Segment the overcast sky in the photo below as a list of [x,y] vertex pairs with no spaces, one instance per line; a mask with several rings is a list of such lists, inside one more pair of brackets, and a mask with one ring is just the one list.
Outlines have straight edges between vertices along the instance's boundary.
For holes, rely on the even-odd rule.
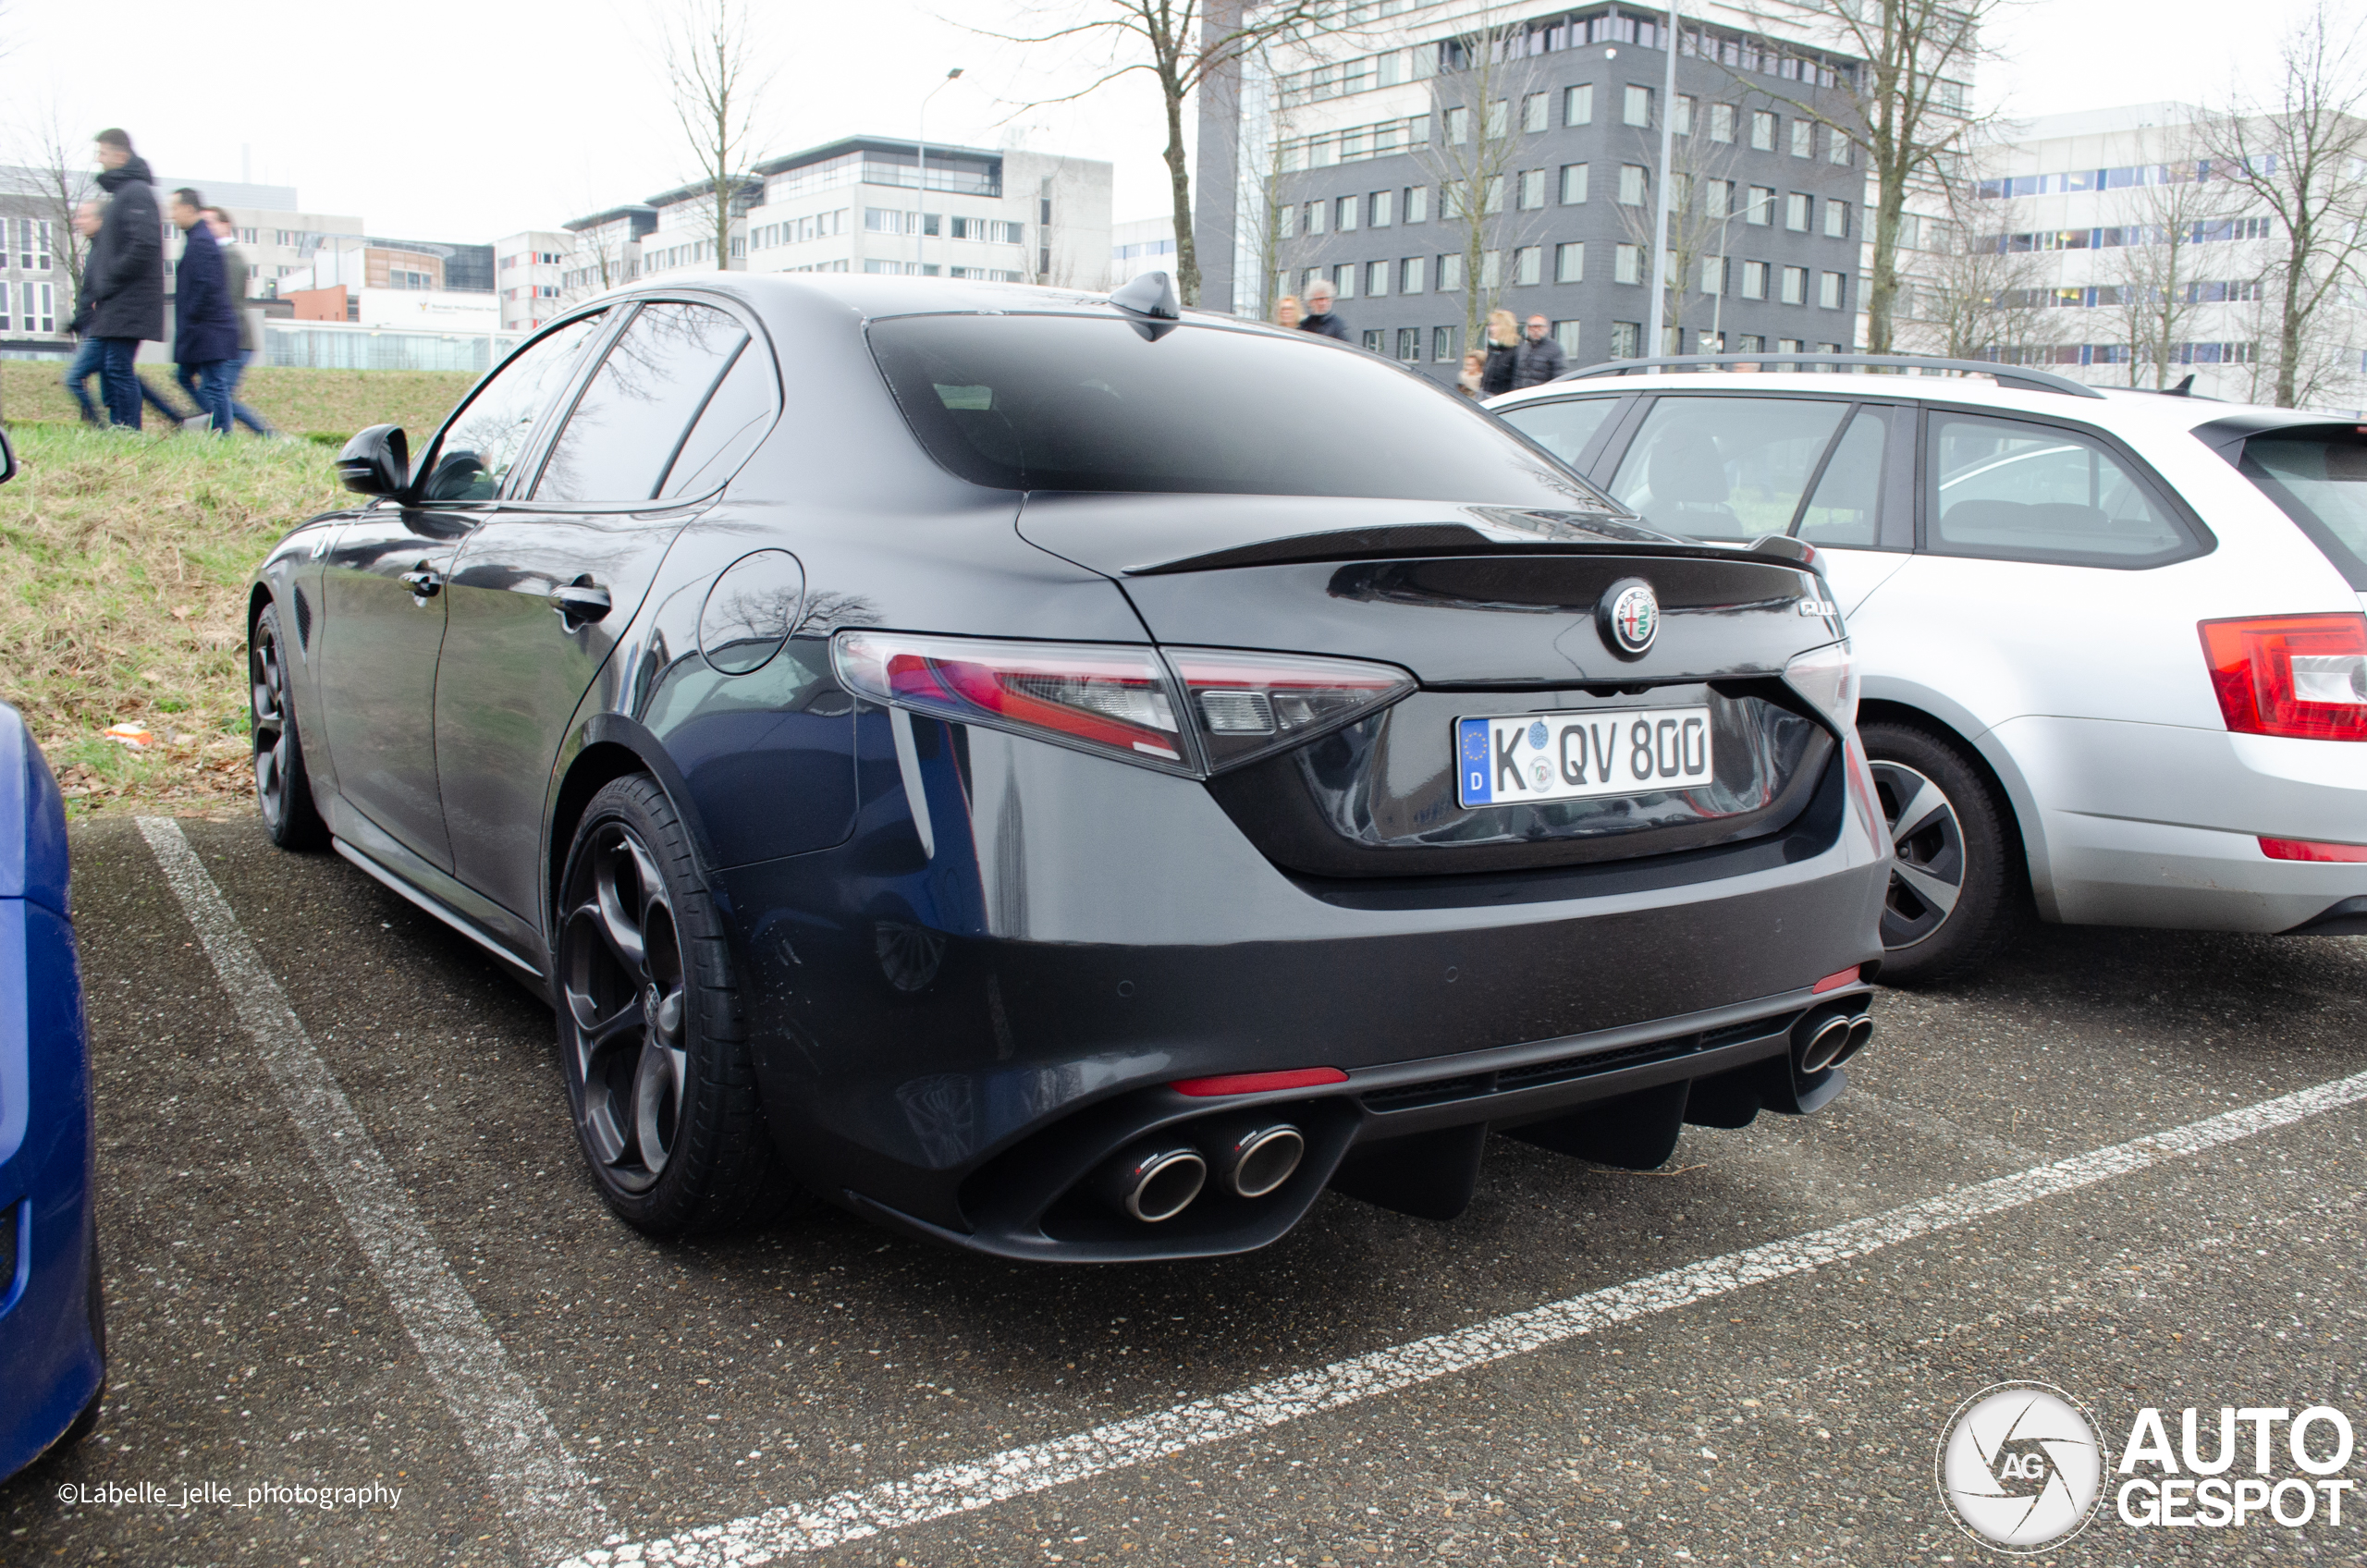
[[[645,196],[688,178],[693,166],[669,111],[648,0],[406,0],[400,6],[308,6],[257,11],[199,0],[0,0],[0,159],[20,158],[28,122],[51,110],[76,136],[120,123],[161,174],[195,181],[240,179],[296,186],[307,211],[361,214],[374,234],[479,242]],[[854,132],[914,135],[922,98],[955,66],[964,70],[928,107],[927,139],[994,146],[1022,135],[1028,145],[1112,161],[1118,219],[1163,214],[1169,208],[1157,90],[1142,72],[1075,104],[1012,114],[1014,103],[1071,92],[1094,80],[1096,60],[1072,47],[1014,49],[964,29],[1027,31],[1031,7],[1008,0],[771,0],[757,10],[756,31],[774,71],[759,136],[766,153],[791,152]],[[2222,100],[2238,76],[2267,83],[2280,33],[2307,0],[2256,0],[2236,13],[2201,0],[2020,0],[1992,32],[2005,60],[1982,69],[1981,101],[2025,116],[2168,98]]]

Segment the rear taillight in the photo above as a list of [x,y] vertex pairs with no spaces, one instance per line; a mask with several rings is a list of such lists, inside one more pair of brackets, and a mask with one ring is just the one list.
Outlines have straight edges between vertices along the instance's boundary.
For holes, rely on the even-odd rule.
[[1845,640],[1793,657],[1784,672],[1784,681],[1846,731],[1855,723],[1858,696],[1858,687],[1850,643]]
[[2367,616],[2337,613],[2205,621],[2199,628],[2214,689],[2227,729],[2234,732],[2312,740],[2367,741]]
[[1337,729],[1412,692],[1417,684],[1404,671],[1388,666],[1325,657],[1209,649],[1169,649],[1165,655],[1185,690],[1210,772],[1222,771]]
[[833,643],[833,662],[841,684],[858,696],[948,719],[1005,729],[1166,771],[1204,778],[1335,729],[1414,691],[1414,679],[1393,667],[1318,656],[1204,649],[1159,651],[1142,646],[1022,642],[861,631],[840,632]]

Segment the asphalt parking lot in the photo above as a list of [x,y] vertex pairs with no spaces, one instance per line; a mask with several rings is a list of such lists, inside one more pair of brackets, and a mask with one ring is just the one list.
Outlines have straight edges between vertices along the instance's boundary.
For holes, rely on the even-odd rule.
[[[97,1436],[0,1488],[0,1562],[176,1563],[720,1562],[784,1554],[820,1563],[1968,1562],[1985,1559],[1934,1493],[1933,1450],[1949,1413],[1987,1384],[2034,1378],[2083,1401],[2112,1462],[2139,1409],[2236,1406],[2367,1410],[2361,1367],[2367,1109],[2366,941],[2044,929],[1980,984],[1883,998],[1849,1093],[1821,1116],[1688,1133],[1663,1171],[1611,1172],[1499,1138],[1472,1211],[1453,1225],[1406,1219],[1332,1194],[1273,1249],[1213,1264],[1049,1271],[937,1251],[832,1212],[725,1242],[659,1247],[607,1218],[574,1152],[547,1013],[461,940],[336,857],[279,855],[249,822],[181,825],[235,925],[205,937],[139,826],[117,819],[76,830],[76,895],[95,1065],[113,1381]],[[2137,1529],[2106,1499],[2092,1525],[2040,1562],[2361,1561],[2367,1500],[2339,1524]],[[266,975],[220,967],[240,933]],[[299,1488],[351,1488],[327,1508]]]

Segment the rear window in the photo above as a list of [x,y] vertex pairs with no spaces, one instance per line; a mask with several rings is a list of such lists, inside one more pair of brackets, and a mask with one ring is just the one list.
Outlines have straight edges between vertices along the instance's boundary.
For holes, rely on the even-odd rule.
[[1452,500],[1558,508],[1604,509],[1600,496],[1466,403],[1373,357],[1313,341],[1189,324],[1169,328],[1095,317],[938,315],[889,319],[871,326],[870,345],[914,433],[938,462],[966,480],[997,488],[1122,492],[1215,493]]
[[2367,592],[2367,442],[2355,427],[2340,426],[2253,437],[2245,442],[2239,470],[2299,524],[2356,591]]

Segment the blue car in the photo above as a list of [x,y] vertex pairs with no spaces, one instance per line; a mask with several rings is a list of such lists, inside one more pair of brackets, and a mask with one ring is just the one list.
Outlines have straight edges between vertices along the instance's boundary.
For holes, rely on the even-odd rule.
[[[68,891],[67,847],[62,799],[45,760],[16,709],[0,703],[0,1479],[13,1475],[54,1447],[76,1440],[96,1424],[104,1381],[104,1336],[93,1205],[93,1146],[90,1069]],[[14,475],[13,457],[0,435],[0,481]]]

